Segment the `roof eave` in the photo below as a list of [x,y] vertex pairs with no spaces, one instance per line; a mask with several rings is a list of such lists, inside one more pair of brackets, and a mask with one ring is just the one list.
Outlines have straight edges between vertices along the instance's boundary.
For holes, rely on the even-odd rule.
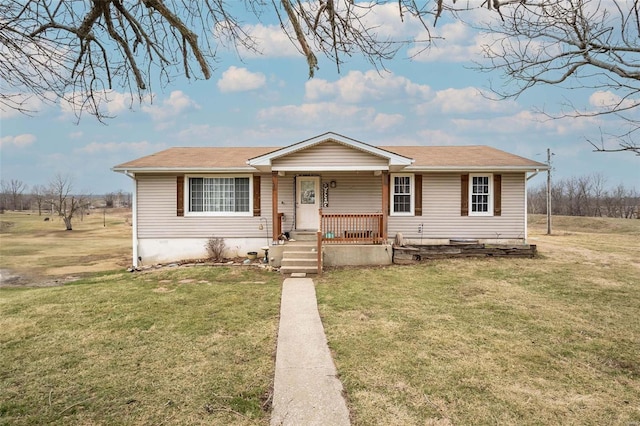
[[133,173],[213,173],[236,172],[244,172],[248,173],[258,171],[253,167],[242,166],[232,167],[127,167],[117,166],[110,169],[115,172],[124,173],[130,172]]
[[541,166],[534,165],[528,166],[426,166],[414,165],[405,168],[405,170],[410,171],[439,172],[489,172],[493,171],[508,172],[526,172],[545,171],[549,169],[547,165]]

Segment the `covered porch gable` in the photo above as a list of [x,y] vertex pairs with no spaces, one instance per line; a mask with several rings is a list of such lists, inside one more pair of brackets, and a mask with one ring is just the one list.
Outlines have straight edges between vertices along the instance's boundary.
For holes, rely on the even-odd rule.
[[[273,240],[277,240],[283,231],[281,206],[285,198],[294,204],[288,213],[293,217],[293,229],[318,232],[326,243],[379,243],[387,240],[387,220],[389,197],[389,173],[400,171],[414,162],[410,158],[333,133],[328,133],[248,160],[247,164],[263,172],[272,172],[272,196]],[[293,193],[280,193],[284,188]],[[280,185],[285,180],[294,183]]]
[[260,171],[292,172],[335,171],[397,171],[413,164],[414,159],[334,133],[329,132],[324,134],[247,160],[248,165]]

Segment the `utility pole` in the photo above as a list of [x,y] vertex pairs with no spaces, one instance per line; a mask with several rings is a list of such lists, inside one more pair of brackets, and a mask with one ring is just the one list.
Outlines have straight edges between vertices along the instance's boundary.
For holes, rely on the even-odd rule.
[[546,196],[547,206],[547,235],[551,235],[552,230],[551,215],[551,152],[549,148],[547,148],[547,163],[548,167],[547,174],[547,188],[546,186],[547,192]]

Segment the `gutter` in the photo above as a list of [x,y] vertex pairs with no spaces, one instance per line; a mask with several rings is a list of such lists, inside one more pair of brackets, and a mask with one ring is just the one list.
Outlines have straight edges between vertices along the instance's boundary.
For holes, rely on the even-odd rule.
[[134,186],[132,194],[132,264],[134,268],[137,268],[139,259],[138,250],[137,227],[137,181],[134,173],[133,173],[128,170],[122,170],[121,172],[125,175],[133,180],[133,184]]
[[540,170],[538,169],[536,169],[534,173],[531,175],[527,177],[527,181],[528,181],[533,178],[537,175],[539,174]]

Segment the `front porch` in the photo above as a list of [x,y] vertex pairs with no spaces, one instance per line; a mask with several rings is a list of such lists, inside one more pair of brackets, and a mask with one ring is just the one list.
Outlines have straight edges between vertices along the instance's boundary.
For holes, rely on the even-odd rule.
[[295,232],[291,233],[292,241],[284,241],[280,244],[274,245],[269,248],[269,261],[270,265],[280,269],[283,274],[288,274],[296,272],[313,273],[321,272],[323,267],[386,265],[392,264],[392,245],[384,243],[372,243],[351,241],[347,243],[324,243],[322,239],[318,241],[318,232]]
[[282,172],[272,172],[271,216],[272,220],[272,244],[276,245],[284,233],[319,232],[321,244],[382,244],[388,241],[389,187],[389,175],[388,171],[344,172],[340,173],[290,174]]
[[[272,266],[279,267],[282,273],[321,273],[324,266],[369,265],[387,265],[392,263],[392,249],[388,242],[387,222],[389,197],[389,174],[385,172],[376,173],[369,171],[365,173],[318,173],[311,175],[288,175],[284,172],[272,173],[272,243],[269,252],[269,259]],[[284,235],[289,236],[291,240],[284,239]]]

